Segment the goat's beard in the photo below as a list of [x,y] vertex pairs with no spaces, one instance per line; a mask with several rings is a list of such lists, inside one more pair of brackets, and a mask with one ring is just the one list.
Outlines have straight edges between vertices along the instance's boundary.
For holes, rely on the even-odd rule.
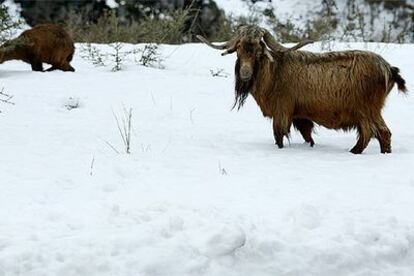
[[232,109],[233,109],[237,106],[238,111],[242,106],[243,106],[253,86],[254,81],[256,72],[257,72],[256,67],[257,62],[252,70],[254,70],[251,78],[247,81],[243,81],[240,76],[240,63],[239,59],[236,60],[235,71],[235,101]]

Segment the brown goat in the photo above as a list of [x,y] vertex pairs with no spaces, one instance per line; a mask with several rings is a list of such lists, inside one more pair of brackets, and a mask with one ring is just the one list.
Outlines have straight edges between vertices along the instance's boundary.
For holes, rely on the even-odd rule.
[[306,142],[314,144],[311,133],[314,126],[313,122],[330,129],[345,130],[357,129],[359,138],[355,146],[351,149],[352,153],[359,154],[366,148],[371,138],[375,137],[379,140],[381,153],[391,153],[391,134],[381,115],[385,99],[396,82],[400,91],[406,92],[405,82],[399,73],[399,69],[391,66],[380,56],[374,53],[366,51],[343,51],[323,53],[313,53],[305,51],[295,51],[312,41],[304,41],[291,48],[286,48],[279,44],[267,30],[254,26],[248,26],[244,25],[239,28],[231,40],[221,45],[212,44],[202,37],[197,37],[203,42],[216,49],[226,50],[223,54],[237,52],[237,59],[235,67],[236,81],[235,89],[236,97],[235,106],[241,107],[250,93],[254,98],[265,116],[273,119],[273,130],[276,143],[279,148],[283,148],[283,138],[288,135],[292,124],[300,131]]
[[72,39],[68,33],[63,28],[58,25],[50,24],[42,24],[36,26],[29,30],[24,31],[20,36],[5,43],[0,47],[0,64],[9,60],[21,60],[30,64],[33,71],[43,71],[43,67],[42,63],[47,63],[53,66],[46,71],[50,71],[58,69],[64,71],[75,71],[75,69],[69,64],[73,57],[75,47]]

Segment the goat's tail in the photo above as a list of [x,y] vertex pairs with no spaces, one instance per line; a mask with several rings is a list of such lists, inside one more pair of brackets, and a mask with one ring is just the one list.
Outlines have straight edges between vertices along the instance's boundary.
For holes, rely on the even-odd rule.
[[402,77],[400,74],[400,72],[399,68],[395,67],[391,67],[391,70],[392,80],[397,84],[398,90],[404,93],[407,93],[407,89],[405,85],[406,83],[406,82]]

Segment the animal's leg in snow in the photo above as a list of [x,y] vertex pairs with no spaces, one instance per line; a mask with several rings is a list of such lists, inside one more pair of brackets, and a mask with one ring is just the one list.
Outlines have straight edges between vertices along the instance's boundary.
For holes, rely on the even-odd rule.
[[305,141],[305,142],[309,143],[311,147],[313,147],[315,143],[312,137],[312,131],[314,127],[314,123],[310,120],[306,119],[300,119],[298,118],[293,120],[293,124],[296,129],[300,132]]
[[360,122],[360,124],[357,129],[358,131],[358,140],[356,144],[350,151],[352,153],[357,154],[361,154],[366,147],[367,147],[369,142],[373,135],[369,122]]
[[47,69],[46,71],[48,72],[53,71],[59,69],[57,68],[53,65],[53,66]]
[[51,65],[53,66],[45,71],[48,71],[59,70],[66,71],[70,71],[74,72],[75,70],[70,64],[66,63],[62,65],[55,65],[57,64]]
[[381,116],[380,117],[375,124],[377,128],[376,135],[374,136],[378,139],[380,146],[381,153],[391,153],[391,133],[385,122]]
[[42,62],[38,61],[31,61],[31,67],[33,71],[43,71],[43,67]]
[[273,130],[276,146],[277,144],[279,148],[283,148],[283,140],[284,136],[288,136],[291,123],[287,120],[280,117],[273,117]]
[[73,72],[76,70],[68,63],[66,63],[62,65],[58,68],[63,71],[68,71]]

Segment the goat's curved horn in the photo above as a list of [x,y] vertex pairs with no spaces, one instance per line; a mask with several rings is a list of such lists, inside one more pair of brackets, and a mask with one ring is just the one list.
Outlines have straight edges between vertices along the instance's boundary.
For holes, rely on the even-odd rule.
[[223,50],[227,49],[228,46],[228,42],[226,42],[222,44],[217,45],[212,43],[202,36],[200,35],[195,36],[202,42],[206,44],[212,48],[219,50]]
[[299,43],[292,47],[287,49],[287,51],[294,51],[299,49],[305,46],[306,45],[314,43],[314,41],[312,40],[306,39],[299,42]]
[[276,41],[269,31],[265,30],[264,31],[263,40],[270,49],[275,52],[286,52],[287,50],[288,49]]
[[221,55],[223,56],[234,53],[237,49],[237,45],[239,40],[237,38]]
[[270,62],[274,62],[274,59],[270,52],[267,48],[264,48],[264,53],[266,56],[270,61]]
[[294,51],[299,49],[303,47],[308,44],[313,43],[313,41],[311,40],[306,39],[300,42],[296,45],[290,48],[287,48],[282,45],[276,41],[276,39],[271,35],[269,31],[265,30],[264,29],[264,34],[263,39],[267,45],[272,51],[277,52],[285,52]]
[[226,51],[222,53],[223,56],[231,53],[235,52],[237,47],[237,43],[239,42],[240,36],[239,34],[237,35],[228,41],[222,44],[214,44],[209,41],[205,38],[203,36],[199,35],[196,36],[200,41],[206,44],[212,48],[219,50],[224,50]]

